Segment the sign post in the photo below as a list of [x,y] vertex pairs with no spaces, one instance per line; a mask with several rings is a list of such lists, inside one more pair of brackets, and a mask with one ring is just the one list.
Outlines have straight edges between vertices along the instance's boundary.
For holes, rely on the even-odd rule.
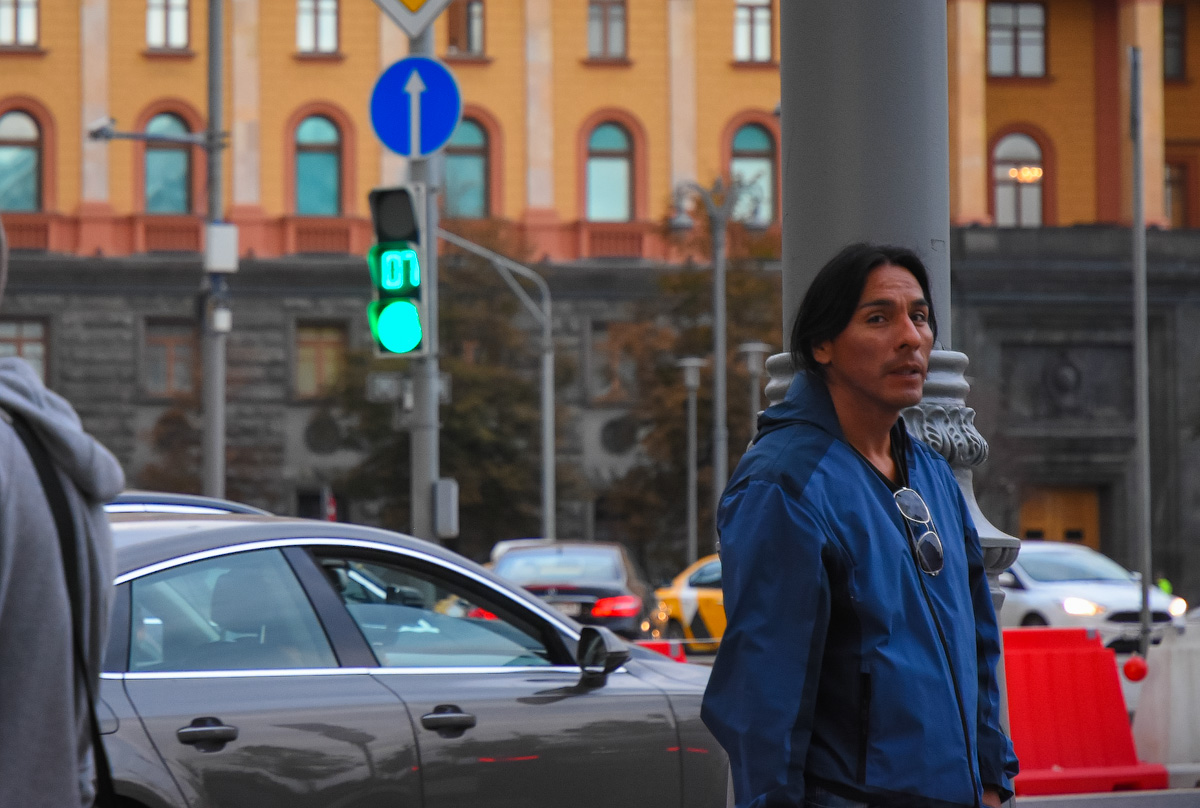
[[[392,65],[379,78],[371,95],[370,110],[372,125],[381,142],[393,151],[410,158],[410,184],[427,189],[417,215],[426,236],[421,242],[422,301],[426,317],[422,337],[422,355],[413,359],[413,405],[410,430],[411,500],[411,534],[429,540],[449,537],[455,532],[444,521],[435,521],[435,500],[440,473],[439,420],[438,298],[437,249],[438,214],[437,195],[440,178],[440,151],[458,126],[462,112],[462,96],[451,72],[432,56],[433,42],[428,25],[446,3],[433,0],[375,0],[412,38],[411,53],[415,54]],[[405,17],[404,9],[425,20],[423,27],[413,30],[396,16]],[[440,502],[445,510],[447,501],[444,494]]]
[[374,0],[375,4],[386,14],[411,38],[415,39],[421,35],[452,0]]

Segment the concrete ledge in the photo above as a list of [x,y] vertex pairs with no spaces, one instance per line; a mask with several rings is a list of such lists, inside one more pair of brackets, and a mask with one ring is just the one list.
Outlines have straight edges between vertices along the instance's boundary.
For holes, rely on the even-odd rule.
[[1192,763],[1167,763],[1163,765],[1167,768],[1169,775],[1169,784],[1172,789],[1188,789],[1197,792],[1197,805],[1200,805],[1200,780],[1200,764]]

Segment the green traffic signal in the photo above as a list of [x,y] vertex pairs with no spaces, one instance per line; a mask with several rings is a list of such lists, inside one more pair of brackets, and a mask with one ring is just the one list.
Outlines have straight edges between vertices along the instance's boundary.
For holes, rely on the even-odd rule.
[[420,350],[424,336],[421,269],[418,255],[409,242],[383,242],[373,246],[367,256],[375,300],[368,308],[370,330],[378,346],[382,351],[392,354],[407,354]]
[[418,307],[408,300],[393,300],[395,301],[371,303],[370,311],[371,329],[378,343],[387,351],[398,354],[409,353],[421,344],[423,337],[423,327]]

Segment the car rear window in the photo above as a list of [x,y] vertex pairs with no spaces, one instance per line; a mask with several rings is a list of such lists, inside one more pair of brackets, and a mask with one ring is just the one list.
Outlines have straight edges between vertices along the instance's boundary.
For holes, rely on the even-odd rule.
[[496,562],[495,573],[515,583],[522,585],[564,583],[586,583],[605,584],[618,583],[623,580],[621,561],[617,552],[608,548],[541,548],[528,550],[512,550],[505,554]]
[[1039,582],[1082,581],[1116,581],[1125,582],[1134,580],[1133,576],[1116,562],[1099,553],[1079,552],[1036,552],[1022,554],[1019,559],[1020,566],[1030,577]]

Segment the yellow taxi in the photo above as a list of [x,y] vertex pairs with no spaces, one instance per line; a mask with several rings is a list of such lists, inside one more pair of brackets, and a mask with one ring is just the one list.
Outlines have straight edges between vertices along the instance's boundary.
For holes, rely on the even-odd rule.
[[722,576],[721,562],[718,555],[714,554],[700,559],[689,566],[673,579],[670,585],[656,590],[657,610],[652,616],[651,636],[657,639],[682,642],[687,652],[715,652],[726,627],[726,618],[723,603]]

